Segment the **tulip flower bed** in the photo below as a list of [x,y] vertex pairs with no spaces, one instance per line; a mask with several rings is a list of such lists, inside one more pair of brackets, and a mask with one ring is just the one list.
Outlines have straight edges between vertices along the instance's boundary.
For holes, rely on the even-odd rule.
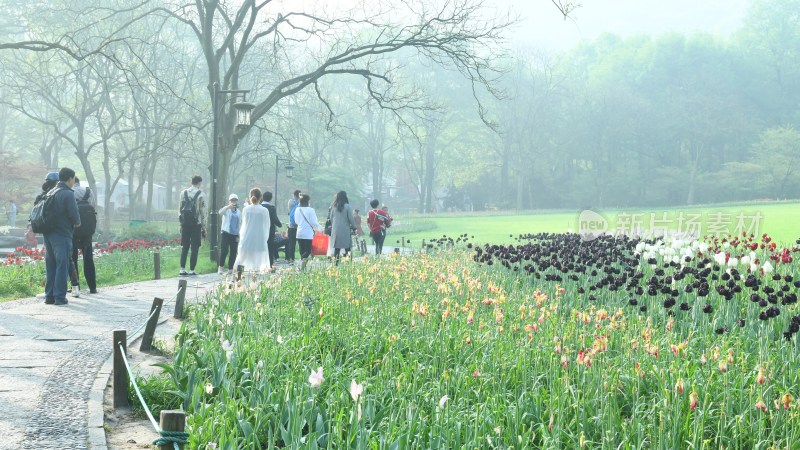
[[[797,345],[796,262],[770,262],[770,249],[757,247],[754,272],[736,256],[716,257],[715,245],[728,249],[723,243],[613,241],[605,238],[585,244],[567,235],[536,235],[517,246],[483,246],[470,252],[448,249],[428,255],[399,256],[286,275],[210,293],[206,302],[197,306],[179,333],[174,362],[165,368],[188,414],[189,448],[387,448],[790,448],[800,441],[800,381]],[[760,314],[772,307],[779,313]]]
[[[154,273],[153,264],[153,252],[160,251],[162,261],[162,272],[166,274],[177,275],[180,250],[179,240],[162,241],[129,240],[121,242],[96,243],[94,253],[97,281],[100,286],[152,279]],[[45,272],[44,249],[26,249],[19,247],[7,255],[0,265],[0,300],[31,297],[44,290]],[[214,270],[213,265],[207,262],[205,258],[201,258],[200,270],[206,272]],[[80,277],[83,280],[82,257],[78,257]]]

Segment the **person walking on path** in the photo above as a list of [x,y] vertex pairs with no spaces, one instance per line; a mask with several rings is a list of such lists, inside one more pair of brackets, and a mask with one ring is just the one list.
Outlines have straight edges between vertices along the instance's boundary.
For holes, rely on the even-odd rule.
[[81,225],[77,204],[72,188],[75,180],[75,173],[72,169],[64,167],[58,173],[59,180],[54,189],[52,209],[46,212],[53,217],[47,221],[51,224],[50,230],[44,234],[45,248],[46,273],[45,304],[68,305],[66,297],[68,272],[70,268],[73,229]]
[[6,211],[8,222],[8,228],[15,228],[16,222],[16,217],[18,212],[18,208],[13,200],[10,200]]
[[249,194],[249,204],[242,209],[242,222],[237,257],[234,264],[238,271],[245,270],[252,272],[267,272],[271,269],[267,240],[267,236],[270,226],[269,211],[260,204],[262,196],[261,191],[257,188],[252,188]]
[[[96,198],[91,190],[87,187],[82,186],[77,176],[74,182],[73,191],[78,205],[79,213],[81,220],[81,226],[75,229],[73,234],[72,251],[71,255],[74,272],[73,288],[72,293],[73,297],[79,297],[80,293],[79,282],[79,275],[77,269],[79,251],[82,253],[84,278],[90,294],[97,293],[96,276],[96,270],[93,258],[93,240],[94,228],[96,225],[96,212],[94,206],[96,203]],[[91,215],[94,215],[94,224],[90,223],[92,218]],[[81,210],[85,212],[81,216]]]
[[[179,215],[181,222],[181,237],[182,249],[180,259],[180,276],[192,276],[197,275],[195,272],[201,240],[205,234],[206,199],[204,194],[200,187],[202,180],[201,176],[195,175],[191,181],[192,185],[188,188],[182,191],[179,198]],[[191,248],[189,272],[186,271],[186,261]]]
[[330,215],[331,219],[331,234],[330,238],[333,243],[335,263],[337,266],[343,249],[345,254],[348,254],[352,247],[352,232],[356,227],[352,209],[345,191],[339,191],[336,196],[332,206]]
[[[59,172],[49,172],[46,176],[45,180],[41,188],[42,190],[35,199],[34,204],[35,205],[44,200],[47,194],[54,188],[55,188],[59,181]],[[69,262],[68,276],[72,290],[74,289],[73,294],[77,294],[79,297],[79,290],[77,290],[78,283],[77,272],[75,264],[70,257]],[[36,238],[36,234],[30,229],[33,239],[29,239],[30,242],[36,241],[36,245],[38,245],[38,241]],[[46,297],[46,293],[42,293],[40,297]],[[31,228],[29,224],[28,228]]]
[[301,261],[300,261],[299,269],[304,271],[311,256],[312,242],[315,230],[320,230],[323,228],[319,223],[314,209],[310,207],[310,196],[307,194],[300,194],[299,203],[295,216],[297,223],[297,241],[300,248]]
[[358,237],[362,237],[364,233],[363,231],[362,224],[362,218],[360,215],[360,210],[356,208],[353,212],[353,217],[355,225],[355,232]]
[[301,190],[295,190],[292,197],[288,203],[289,219],[287,235],[287,240],[284,251],[287,262],[292,263],[295,259],[295,250],[298,228],[295,215],[299,202]]
[[370,229],[370,234],[375,243],[376,251],[376,255],[381,255],[386,233],[386,228],[390,225],[391,219],[384,211],[378,208],[380,203],[377,199],[373,199],[370,203],[370,205],[373,209],[369,212],[367,222]]
[[224,274],[226,257],[228,257],[227,273],[232,275],[235,258],[237,258],[237,254],[241,221],[241,213],[238,208],[239,197],[233,192],[229,197],[229,204],[223,207],[219,210],[219,214],[222,218],[220,243],[221,247],[218,268],[218,274]]
[[333,258],[335,251],[333,244],[334,242],[331,236],[332,234],[332,211],[338,194],[334,194],[334,195],[330,204],[328,207],[326,215],[326,219],[324,223],[324,234],[329,236],[327,249],[326,254],[327,258],[329,259]]
[[278,249],[275,240],[275,236],[276,228],[283,226],[277,215],[276,207],[271,204],[273,195],[270,191],[264,190],[262,197],[262,201],[261,205],[268,209],[270,221],[270,226],[267,241],[269,251],[270,265],[273,266],[277,257]]

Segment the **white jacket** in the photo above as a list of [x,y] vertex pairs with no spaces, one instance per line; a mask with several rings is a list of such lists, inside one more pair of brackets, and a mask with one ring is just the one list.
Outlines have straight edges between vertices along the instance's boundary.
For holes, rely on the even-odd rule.
[[317,216],[314,209],[310,207],[298,207],[295,213],[295,221],[298,225],[296,239],[313,239],[314,234],[314,230],[322,228],[318,221]]
[[[220,228],[222,232],[228,233],[226,234],[238,235],[241,230],[242,222],[242,211],[237,207],[236,213],[227,205],[222,208],[218,212],[222,219],[221,227]],[[239,218],[239,230],[235,233],[231,233],[230,228],[231,222],[231,218],[235,213]]]

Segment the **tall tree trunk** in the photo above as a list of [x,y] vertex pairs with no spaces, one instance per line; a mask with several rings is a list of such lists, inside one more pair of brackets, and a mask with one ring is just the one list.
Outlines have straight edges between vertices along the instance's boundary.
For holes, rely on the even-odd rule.
[[434,168],[435,154],[435,139],[430,139],[426,141],[425,168],[425,212],[433,212],[433,197],[435,172]]
[[498,196],[493,200],[501,205],[506,202],[505,197],[509,191],[509,179],[510,165],[511,145],[510,138],[506,137],[503,140],[502,162],[501,162],[499,191],[494,194]]
[[152,216],[153,205],[154,191],[154,177],[155,167],[157,163],[158,158],[151,156],[150,169],[146,172],[147,184],[147,193],[145,213],[144,217],[146,220],[150,220]]
[[174,155],[170,154],[167,160],[166,190],[166,210],[172,210],[175,206],[174,200],[175,194],[174,190],[175,182],[175,160]]
[[135,164],[132,159],[129,163],[127,174],[128,175],[127,180],[128,184],[127,188],[128,194],[128,219],[133,221],[134,217],[135,194],[134,187]]

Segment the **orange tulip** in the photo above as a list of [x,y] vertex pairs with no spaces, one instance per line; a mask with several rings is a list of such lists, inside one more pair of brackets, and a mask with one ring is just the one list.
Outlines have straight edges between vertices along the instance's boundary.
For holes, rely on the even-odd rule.
[[690,405],[690,410],[694,411],[697,407],[698,403],[698,397],[696,392],[692,392],[689,396]]
[[784,409],[789,409],[794,399],[792,395],[787,393],[788,394],[784,394],[781,398],[781,405],[782,403]]
[[763,368],[759,368],[758,373],[756,380],[757,384],[761,385],[762,384],[766,381],[766,377]]
[[684,383],[682,379],[683,378],[679,378],[675,385],[675,392],[682,394],[684,393]]

